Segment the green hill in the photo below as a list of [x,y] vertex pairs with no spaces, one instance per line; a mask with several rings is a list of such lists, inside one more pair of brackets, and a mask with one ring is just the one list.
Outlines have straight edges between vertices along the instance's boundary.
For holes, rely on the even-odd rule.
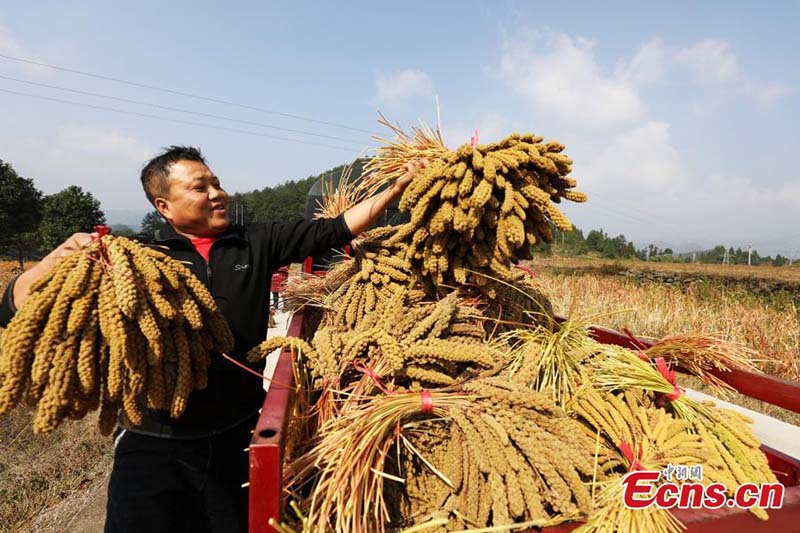
[[[316,175],[299,180],[291,180],[275,186],[249,192],[232,194],[230,198],[230,206],[232,220],[236,215],[235,206],[239,203],[240,209],[244,208],[244,219],[245,223],[273,221],[288,221],[305,217],[308,194],[313,185],[324,177],[332,177],[335,184],[347,166],[341,165]],[[351,174],[351,180],[361,175],[361,164],[357,161]]]

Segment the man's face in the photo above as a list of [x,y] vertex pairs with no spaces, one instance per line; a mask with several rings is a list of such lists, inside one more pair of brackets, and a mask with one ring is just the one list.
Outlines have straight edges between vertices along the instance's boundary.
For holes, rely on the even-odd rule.
[[200,162],[188,160],[180,160],[172,165],[169,170],[168,180],[169,192],[166,198],[156,198],[156,207],[178,232],[191,237],[214,237],[225,231],[229,225],[228,210],[228,194],[221,188],[219,180],[206,165]]

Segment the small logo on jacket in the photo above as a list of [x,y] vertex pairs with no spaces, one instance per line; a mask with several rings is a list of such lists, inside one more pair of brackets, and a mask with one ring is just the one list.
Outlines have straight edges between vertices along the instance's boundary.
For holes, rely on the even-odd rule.
[[239,271],[244,270],[249,268],[251,266],[248,264],[236,264],[234,268],[236,270],[234,271]]

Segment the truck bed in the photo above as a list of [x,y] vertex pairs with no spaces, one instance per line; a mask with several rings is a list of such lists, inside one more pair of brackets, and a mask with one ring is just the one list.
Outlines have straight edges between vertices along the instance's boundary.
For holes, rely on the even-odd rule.
[[[283,349],[276,360],[272,381],[253,435],[249,451],[250,463],[250,533],[270,533],[274,531],[268,524],[269,518],[278,518],[283,507],[282,470],[286,423],[291,410],[293,375],[291,350]],[[694,510],[674,510],[674,514],[686,525],[688,533],[728,533],[732,532],[783,533],[800,532],[800,456],[797,452],[800,440],[790,437],[784,452],[765,444],[761,447],[778,479],[786,487],[782,509],[769,510],[769,521],[761,521],[744,509]],[[743,394],[800,413],[800,384],[765,375],[742,371],[718,372],[717,376]],[[619,332],[605,328],[596,327],[591,330],[592,336],[600,342],[634,348],[631,338]],[[302,336],[304,315],[298,312],[292,318],[287,331],[288,336]],[[577,522],[543,529],[547,533],[564,533],[579,527]],[[787,424],[794,432],[799,429]]]

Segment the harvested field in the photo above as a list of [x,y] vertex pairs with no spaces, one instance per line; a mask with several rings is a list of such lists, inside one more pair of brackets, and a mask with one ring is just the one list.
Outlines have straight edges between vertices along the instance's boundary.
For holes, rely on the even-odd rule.
[[729,265],[694,263],[671,263],[647,262],[632,260],[616,260],[574,257],[553,256],[545,258],[536,258],[531,262],[534,266],[555,269],[580,270],[591,271],[602,271],[608,273],[618,273],[628,270],[648,271],[704,277],[735,279],[753,279],[800,283],[800,262],[780,267],[764,266]]
[[[556,312],[565,315],[591,315],[593,323],[615,329],[627,328],[637,336],[655,338],[677,333],[704,333],[740,342],[763,355],[759,365],[763,371],[789,380],[800,381],[800,292],[789,292],[782,288],[776,291],[756,291],[747,283],[733,283],[710,276],[720,274],[705,264],[692,271],[691,265],[657,265],[661,271],[685,272],[697,277],[699,273],[710,277],[691,284],[659,282],[655,279],[624,275],[632,267],[643,268],[641,261],[619,268],[620,262],[606,262],[595,260],[537,259],[530,264],[552,298]],[[800,416],[795,414],[740,395],[735,395],[730,401],[795,424],[800,423]],[[777,276],[775,268],[770,270],[773,282],[781,286],[797,274],[791,268]],[[689,379],[685,386],[706,390],[698,381]]]
[[796,358],[800,347],[800,315],[792,298],[777,294],[770,298],[754,295],[745,288],[712,282],[699,283],[689,286],[658,283],[646,283],[623,276],[594,273],[567,273],[552,269],[549,262],[533,262],[532,266],[552,297],[557,311],[562,314],[595,315],[595,323],[616,329],[627,328],[638,335],[656,338],[678,332],[711,334],[743,343],[763,354],[762,370],[788,379],[800,381],[800,364]]

